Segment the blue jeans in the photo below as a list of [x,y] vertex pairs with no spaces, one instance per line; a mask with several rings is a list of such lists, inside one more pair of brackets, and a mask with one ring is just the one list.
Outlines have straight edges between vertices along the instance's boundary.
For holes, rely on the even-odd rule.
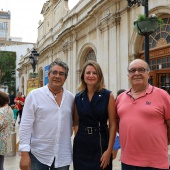
[[113,148],[113,150],[117,150],[120,149],[120,143],[119,136],[116,136]]
[[69,170],[69,165],[67,166],[56,168],[54,168],[54,163],[55,159],[53,162],[50,168],[48,165],[43,164],[39,161],[37,160],[35,156],[31,153],[30,152],[31,165],[30,170]]
[[129,165],[122,163],[121,164],[121,169],[124,170],[169,170],[167,169],[161,169],[149,167],[141,167],[137,166]]

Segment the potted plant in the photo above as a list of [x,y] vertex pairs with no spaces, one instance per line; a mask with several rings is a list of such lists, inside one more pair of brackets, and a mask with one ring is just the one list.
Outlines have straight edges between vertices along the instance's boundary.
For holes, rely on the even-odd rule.
[[157,27],[162,25],[164,23],[162,19],[157,17],[155,14],[153,14],[149,17],[145,17],[147,16],[145,14],[141,14],[137,17],[139,18],[135,21],[134,22],[135,27],[140,35],[144,35],[154,33],[152,32],[156,31]]

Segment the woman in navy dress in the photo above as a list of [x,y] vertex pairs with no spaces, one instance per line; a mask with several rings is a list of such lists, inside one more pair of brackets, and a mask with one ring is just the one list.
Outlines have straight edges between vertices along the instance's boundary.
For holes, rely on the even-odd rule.
[[[83,67],[81,77],[81,82],[78,88],[80,92],[76,94],[75,101],[74,126],[78,126],[78,130],[76,134],[74,139],[73,150],[73,162],[74,170],[102,170],[100,169],[108,170],[112,170],[112,158],[111,156],[113,144],[115,139],[116,131],[115,101],[112,92],[104,88],[104,79],[102,71],[98,63],[94,61],[88,60]],[[107,122],[110,124],[108,129]]]

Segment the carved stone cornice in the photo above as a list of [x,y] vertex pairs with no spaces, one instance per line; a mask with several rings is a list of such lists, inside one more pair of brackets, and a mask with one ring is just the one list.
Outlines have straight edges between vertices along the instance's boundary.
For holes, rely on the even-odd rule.
[[114,17],[116,25],[120,25],[121,15],[120,17],[120,12],[116,12]]
[[54,4],[58,3],[59,0],[50,0],[50,2]]
[[65,52],[69,50],[73,49],[73,42],[71,41],[66,41],[63,45],[63,49],[62,47],[63,51],[64,52]]
[[121,17],[119,12],[114,13],[116,14],[111,14],[111,13],[107,15],[103,18],[101,19],[99,23],[99,27],[100,31],[104,31],[110,27],[113,27],[115,25],[120,25],[120,23]]

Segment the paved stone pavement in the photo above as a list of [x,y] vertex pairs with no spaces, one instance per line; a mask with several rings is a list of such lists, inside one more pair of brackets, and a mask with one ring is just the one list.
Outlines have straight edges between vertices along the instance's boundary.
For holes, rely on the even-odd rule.
[[[20,158],[19,152],[16,152],[16,156],[7,156],[5,157],[4,166],[4,170],[20,170],[19,166]],[[116,170],[120,170],[120,163],[119,159],[120,155],[120,151],[119,150],[117,157],[113,162],[113,169]],[[19,127],[16,122],[16,128],[15,128],[17,139],[17,143],[19,140],[18,133]],[[72,163],[69,170],[73,170],[73,166]]]
[[[5,157],[4,168],[4,170],[20,170],[19,165],[20,157],[18,152],[17,151],[16,156],[11,157],[7,156],[9,157]],[[120,164],[119,157],[120,153],[119,151],[117,157],[113,162],[113,170],[120,170]],[[73,166],[71,165],[69,170],[73,170]]]
[[[16,152],[16,156],[10,157],[12,156],[9,156],[5,157],[4,168],[4,170],[20,170],[19,165],[20,158],[19,153],[20,152]],[[116,158],[113,162],[113,170],[120,170],[121,168],[121,164],[119,160],[120,156],[120,150],[119,150]],[[17,126],[16,125],[17,140],[18,142],[19,140],[18,135],[18,131],[19,127]],[[71,170],[73,170],[73,166],[71,164],[70,169]],[[170,145],[169,147],[169,159],[170,157]]]
[[[4,170],[19,170],[19,165],[20,157],[18,152],[17,151],[16,156],[12,157],[5,157]],[[120,151],[119,149],[117,156],[117,157],[113,162],[113,170],[120,170],[121,168],[121,164],[119,160],[120,155]],[[71,170],[73,170],[73,166],[71,164],[70,169]],[[169,148],[169,158],[170,156],[170,146]]]

